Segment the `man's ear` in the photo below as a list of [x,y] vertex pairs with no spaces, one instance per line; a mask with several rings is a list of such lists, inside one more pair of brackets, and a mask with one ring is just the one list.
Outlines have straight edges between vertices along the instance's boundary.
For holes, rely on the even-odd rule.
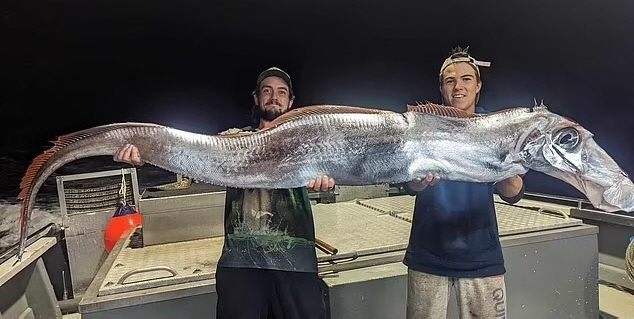
[[289,109],[291,109],[294,101],[294,97],[290,99],[289,102]]
[[443,93],[442,86],[441,84],[439,87],[439,92],[441,93],[440,97],[441,95],[442,104],[447,105],[449,105],[449,101],[446,101]]
[[253,99],[254,97],[254,102],[256,106],[260,106],[259,105],[258,97],[255,91],[252,93]]

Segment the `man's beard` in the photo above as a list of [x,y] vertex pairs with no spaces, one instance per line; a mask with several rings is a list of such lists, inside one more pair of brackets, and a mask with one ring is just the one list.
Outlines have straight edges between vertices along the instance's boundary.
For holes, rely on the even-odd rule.
[[278,117],[284,113],[276,108],[268,109],[263,109],[262,107],[258,106],[257,105],[256,110],[257,116],[262,119],[268,121],[272,121]]

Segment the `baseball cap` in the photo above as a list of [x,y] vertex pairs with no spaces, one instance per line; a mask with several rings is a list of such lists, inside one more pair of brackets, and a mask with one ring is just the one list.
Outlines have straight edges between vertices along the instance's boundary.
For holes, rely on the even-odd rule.
[[289,88],[289,93],[291,97],[294,96],[291,79],[288,73],[279,68],[275,67],[270,67],[272,68],[267,69],[260,73],[257,79],[255,90],[256,93],[259,89],[262,81],[266,78],[271,76],[275,76],[280,78],[285,81]]
[[480,73],[479,66],[486,67],[491,67],[491,62],[477,60],[470,55],[465,51],[460,52],[467,56],[453,57],[455,53],[449,57],[445,59],[440,69],[439,76],[442,80],[442,75],[445,68],[454,63],[461,62],[465,62],[470,64],[476,71],[479,77]]

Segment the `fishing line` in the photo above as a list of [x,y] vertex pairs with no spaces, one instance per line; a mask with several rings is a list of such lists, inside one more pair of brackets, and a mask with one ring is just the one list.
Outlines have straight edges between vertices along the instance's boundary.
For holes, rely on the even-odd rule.
[[126,203],[126,194],[127,188],[125,178],[125,173],[123,168],[122,167],[121,172],[122,176],[121,187],[119,191],[119,195],[121,195],[121,202],[125,207]]

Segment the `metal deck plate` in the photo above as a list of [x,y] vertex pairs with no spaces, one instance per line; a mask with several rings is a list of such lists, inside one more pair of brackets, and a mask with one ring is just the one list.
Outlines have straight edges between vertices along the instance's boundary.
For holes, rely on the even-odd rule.
[[[326,242],[339,250],[338,254],[357,252],[377,252],[388,249],[405,249],[408,242],[411,224],[407,222],[352,202],[331,204],[317,204],[312,207],[315,221],[316,237]],[[326,255],[318,250],[318,256]]]
[[[499,235],[509,235],[537,231],[541,231],[573,226],[582,224],[582,220],[540,212],[534,210],[497,202],[495,202],[496,214],[497,216]],[[410,222],[412,221],[415,198],[414,196],[393,196],[395,197],[379,198],[358,201],[358,204],[386,214],[390,214],[400,219]]]
[[[415,196],[396,196],[332,204],[317,204],[312,206],[315,223],[316,237],[338,249],[338,255],[353,253],[370,254],[406,249],[411,228],[411,221]],[[216,237],[197,240],[158,245],[135,249],[125,248],[121,250],[101,285],[99,295],[106,295],[214,278],[217,261],[221,253],[224,237]],[[497,216],[500,235],[507,235],[553,229],[583,224],[582,220],[542,213],[531,209],[496,203]],[[152,271],[136,273],[124,278],[128,272],[140,269],[155,269]],[[329,255],[317,249],[317,257],[325,257]]]
[[[216,237],[203,239],[158,245],[132,249],[126,247],[121,250],[104,279],[99,291],[99,295],[106,295],[189,282],[214,278],[217,264],[223,245],[224,237]],[[132,270],[137,272],[125,278],[124,275]],[[140,270],[148,270],[143,272],[138,272]]]
[[573,226],[582,224],[582,220],[567,217],[567,215],[554,215],[538,211],[496,202],[495,204],[498,223],[499,235],[510,235],[529,232],[549,230],[554,229]]
[[369,199],[356,201],[359,205],[373,209],[383,213],[390,214],[410,213],[411,214],[414,210],[415,196],[404,195],[402,196],[398,196],[379,198]]

